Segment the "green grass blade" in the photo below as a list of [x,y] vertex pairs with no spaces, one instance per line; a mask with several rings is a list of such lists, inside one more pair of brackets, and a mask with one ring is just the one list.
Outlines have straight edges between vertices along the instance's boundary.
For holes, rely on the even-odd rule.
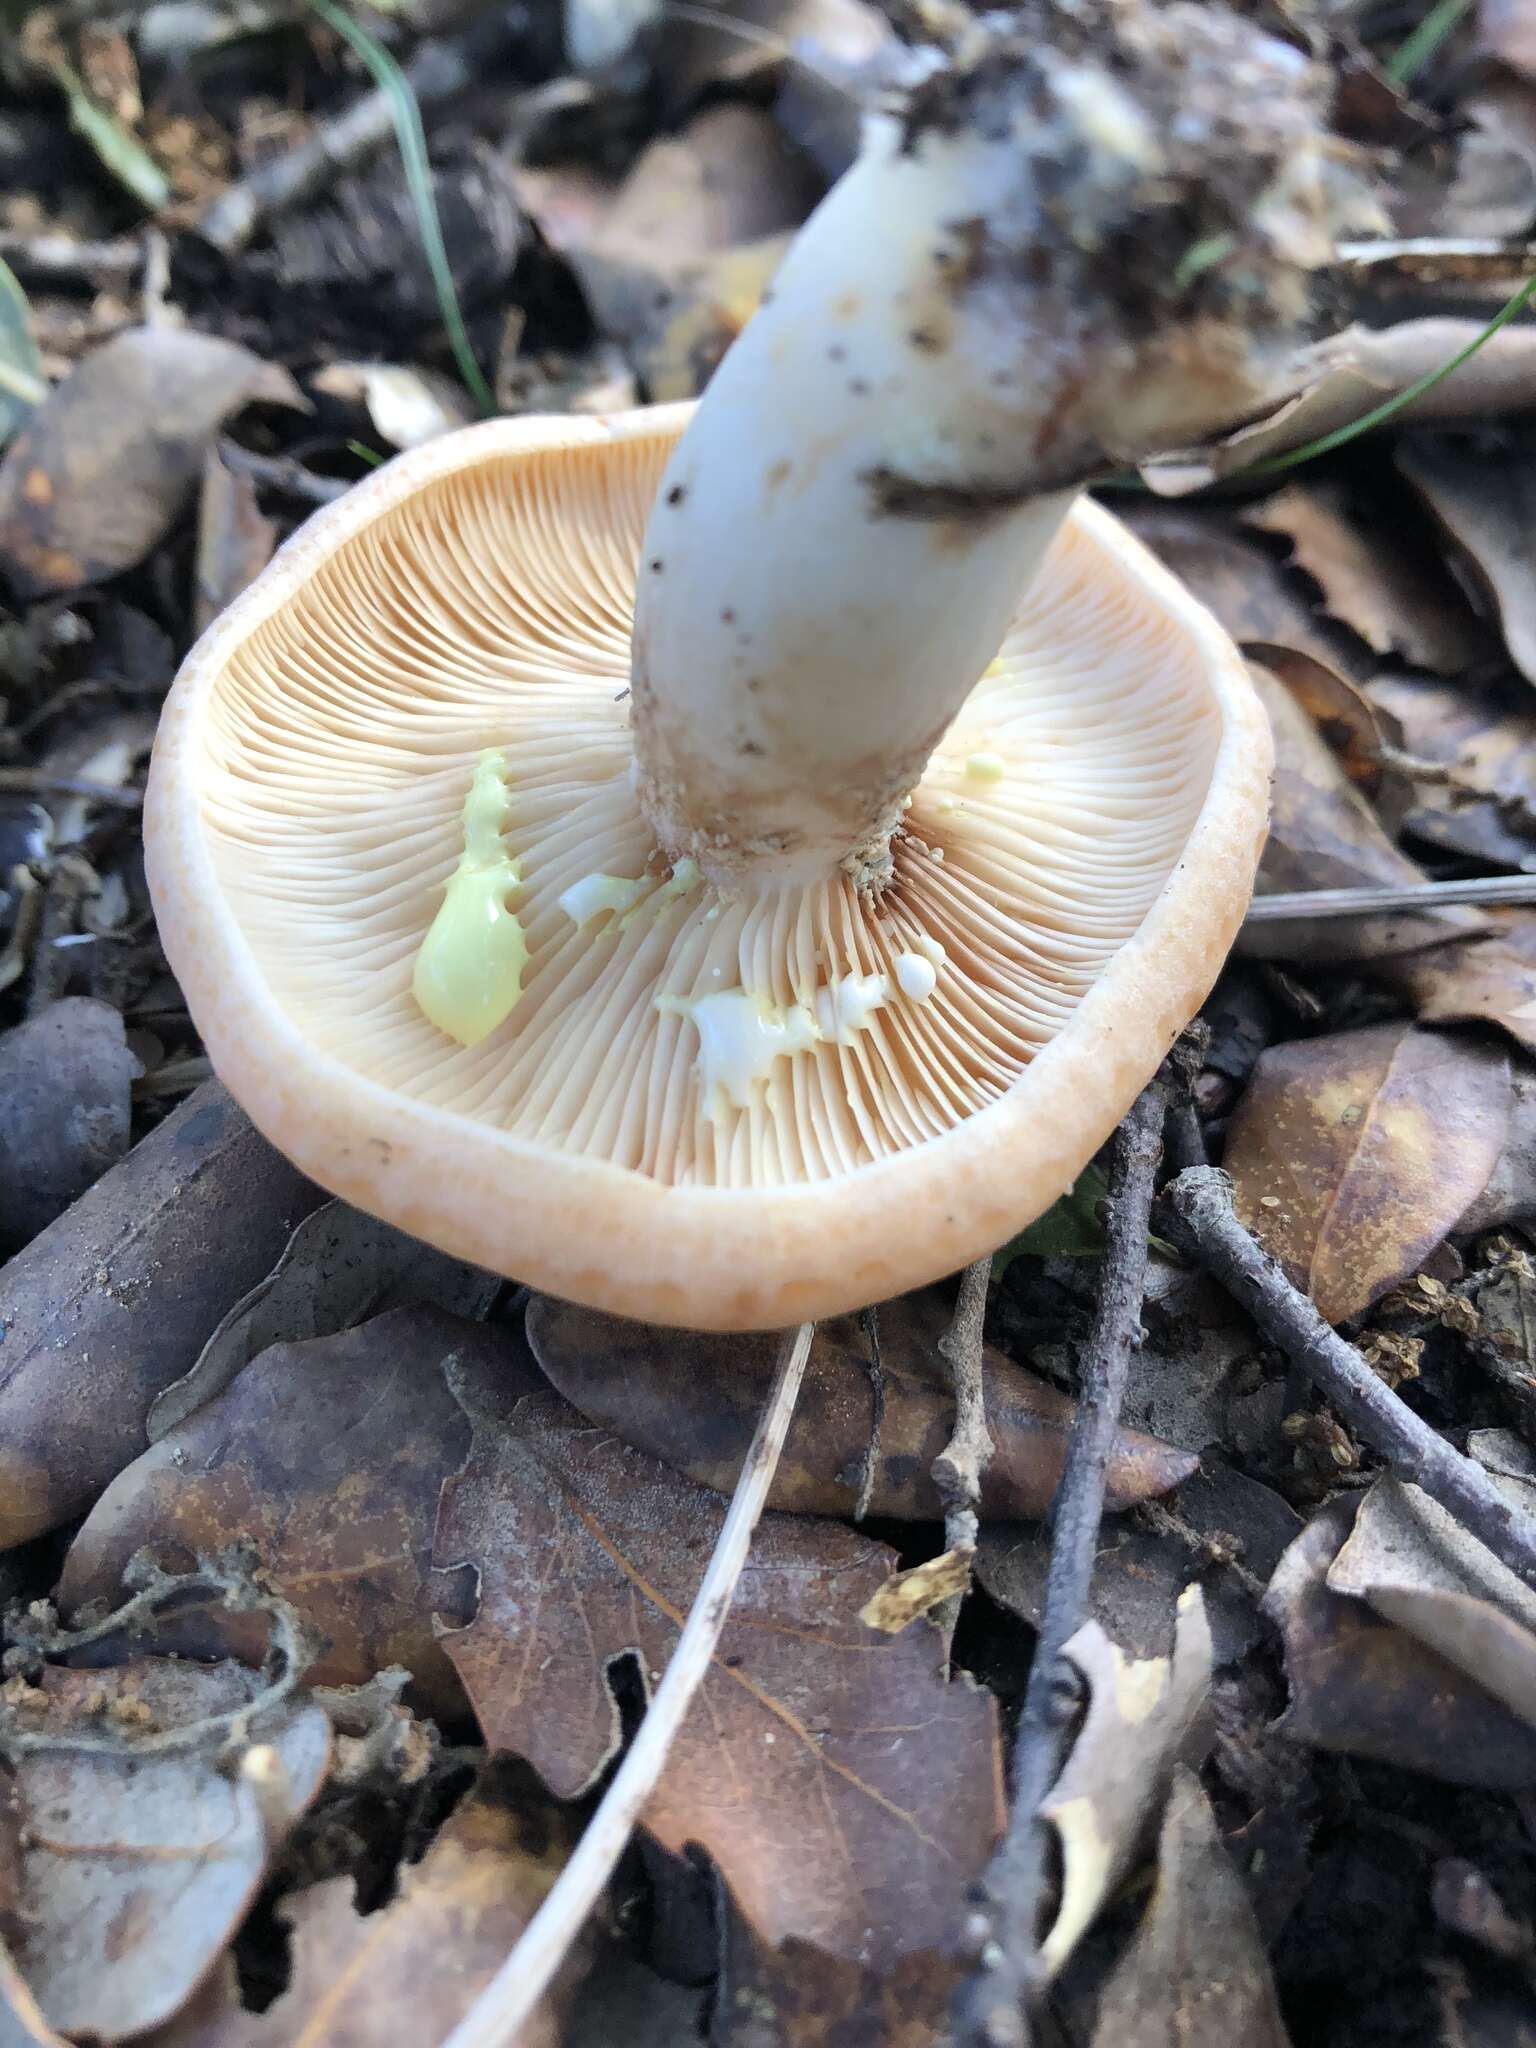
[[432,186],[429,154],[418,102],[408,80],[392,55],[335,0],[308,0],[312,9],[359,57],[382,92],[389,98],[404,172],[444,326],[462,380],[483,414],[495,413],[495,401],[470,344],[452,276]]
[[1383,67],[1386,75],[1396,83],[1406,85],[1414,79],[1451,33],[1468,9],[1471,0],[1438,0],[1419,24],[1386,62]]

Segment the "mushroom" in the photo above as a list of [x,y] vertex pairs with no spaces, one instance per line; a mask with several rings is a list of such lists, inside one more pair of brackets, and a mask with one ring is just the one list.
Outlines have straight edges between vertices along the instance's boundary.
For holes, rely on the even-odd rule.
[[219,1074],[269,1138],[325,1187],[450,1251],[591,1307],[698,1328],[774,1327],[899,1294],[994,1248],[1060,1195],[1098,1148],[1209,989],[1245,910],[1266,818],[1268,731],[1236,651],[1209,615],[1079,485],[1116,460],[1229,422],[1254,400],[1307,307],[1304,277],[1328,213],[1311,72],[1294,53],[1215,9],[1121,5],[1058,7],[1039,1],[1053,44],[982,33],[913,94],[815,214],[698,408],[486,423],[412,450],[310,522],[192,652],[168,700],[146,802],[146,849],[164,943]]

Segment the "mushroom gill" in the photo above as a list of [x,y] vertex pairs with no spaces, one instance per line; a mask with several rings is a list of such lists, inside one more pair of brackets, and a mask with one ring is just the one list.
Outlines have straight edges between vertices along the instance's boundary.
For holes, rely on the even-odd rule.
[[[741,1190],[826,1182],[943,1136],[1010,1089],[1139,927],[1179,862],[1209,791],[1224,727],[1206,647],[1165,603],[1163,574],[1095,507],[1074,511],[990,668],[928,764],[895,843],[892,886],[862,899],[847,878],[735,896],[670,881],[631,789],[626,682],[638,552],[657,482],[683,421],[670,411],[627,431],[509,450],[492,435],[312,554],[307,573],[205,662],[196,818],[222,894],[269,1000],[319,1056],[380,1089],[554,1153],[599,1161],[666,1186]],[[428,1021],[411,995],[413,961],[462,847],[461,810],[477,758],[490,747],[505,755],[510,812],[505,838],[523,879],[513,903],[529,948],[521,998],[505,1023],[472,1049],[456,1045]],[[740,988],[786,1009],[871,974],[891,979],[861,1028],[774,1060],[743,1107],[703,1088],[691,1001]],[[644,882],[636,904],[577,926],[559,899],[595,872]],[[895,986],[898,955],[944,949],[932,994],[914,999]]]

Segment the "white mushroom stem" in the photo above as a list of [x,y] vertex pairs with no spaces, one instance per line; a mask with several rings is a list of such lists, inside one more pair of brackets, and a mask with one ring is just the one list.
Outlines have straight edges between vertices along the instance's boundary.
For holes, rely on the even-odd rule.
[[1036,0],[1002,30],[986,24],[893,115],[872,120],[862,155],[802,229],[762,307],[720,366],[666,471],[642,547],[632,670],[637,794],[663,845],[719,882],[804,883],[848,867],[862,883],[882,879],[903,797],[992,656],[1082,482],[1131,458],[1200,437],[1250,411],[1308,311],[1307,268],[1328,253],[1330,209],[1314,72],[1300,55],[1218,9],[1116,0]]

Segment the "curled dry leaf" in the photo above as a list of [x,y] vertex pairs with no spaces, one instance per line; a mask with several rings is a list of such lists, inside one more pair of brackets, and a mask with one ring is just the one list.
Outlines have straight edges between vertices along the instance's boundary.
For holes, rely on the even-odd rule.
[[1527,427],[1505,429],[1493,460],[1487,447],[1443,437],[1420,436],[1398,449],[1397,464],[1472,564],[1492,597],[1511,659],[1528,681],[1536,681],[1536,577],[1529,559],[1528,537],[1536,514],[1536,490],[1529,477],[1536,450],[1536,432]]
[[[145,1546],[172,1570],[219,1547],[233,1530],[252,1543],[271,1582],[327,1644],[306,1682],[323,1685],[358,1684],[390,1664],[410,1671],[423,1708],[448,1716],[463,1712],[463,1695],[433,1631],[432,1608],[461,1621],[471,1609],[467,1584],[430,1571],[433,1525],[444,1480],[463,1463],[471,1426],[447,1380],[448,1367],[496,1386],[516,1377],[519,1359],[504,1336],[432,1308],[398,1309],[342,1334],[267,1348],[221,1395],[159,1440],[107,1488],[72,1544],[60,1579],[59,1598],[69,1611],[116,1599],[124,1567]],[[157,1620],[153,1643],[188,1655],[261,1654],[256,1623],[213,1606]]]
[[[580,1413],[723,1495],[731,1492],[770,1382],[779,1339],[775,1334],[722,1336],[662,1329],[535,1296],[526,1313],[529,1342],[548,1379]],[[950,1319],[941,1298],[931,1291],[883,1304],[877,1312],[884,1397],[868,1512],[883,1517],[938,1520],[944,1513],[930,1469],[953,1427],[953,1396],[937,1345]],[[818,1325],[797,1409],[769,1500],[770,1507],[805,1514],[850,1516],[859,1499],[875,1410],[868,1345],[856,1317],[840,1317]],[[1037,1518],[1046,1512],[1059,1480],[1075,1403],[987,1346],[984,1385],[994,1453],[982,1484],[982,1515],[1002,1519]],[[1109,1469],[1107,1503],[1118,1510],[1177,1485],[1196,1465],[1189,1454],[1132,1431],[1121,1431]]]
[[[1271,822],[1257,884],[1259,894],[1375,884],[1417,887],[1426,879],[1421,870],[1398,850],[1297,697],[1259,663],[1249,662],[1249,672],[1270,719],[1276,746]],[[1238,950],[1250,956],[1328,961],[1372,959],[1429,945],[1438,937],[1485,929],[1477,912],[1453,907],[1433,914],[1409,913],[1345,919],[1275,921],[1245,927]]]
[[1088,1708],[1068,1759],[1040,1814],[1058,1835],[1061,1854],[1060,1891],[1056,1914],[1041,1947],[1042,1964],[1056,1977],[1114,1890],[1127,1874],[1158,1815],[1175,1767],[1190,1747],[1202,1754],[1205,1744],[1190,1740],[1206,1706],[1211,1676],[1212,1641],[1199,1588],[1190,1586],[1179,1601],[1172,1657],[1129,1661],[1093,1622],[1077,1632],[1063,1650],[1089,1687]]
[[232,1307],[213,1332],[190,1372],[159,1394],[147,1419],[150,1442],[156,1442],[234,1381],[243,1368],[269,1346],[336,1334],[388,1309],[425,1304],[474,1318],[484,1313],[501,1284],[494,1277],[436,1250],[337,1199],[320,1205],[300,1222],[271,1272]]
[[1388,1476],[1378,1480],[1361,1503],[1351,1531],[1326,1575],[1329,1591],[1354,1596],[1441,1655],[1527,1723],[1536,1728],[1536,1594],[1421,1489]]
[[1508,1054],[1498,1046],[1396,1023],[1273,1047],[1262,1056],[1231,1121],[1226,1159],[1238,1215],[1332,1323],[1351,1319],[1421,1266],[1487,1188],[1509,1137],[1513,1092]]
[[131,1083],[142,1069],[126,1043],[121,1012],[107,1004],[81,997],[59,1000],[0,1037],[0,1255],[30,1241],[128,1151],[131,1116]]
[[[1142,474],[1153,490],[1174,497],[1199,489],[1350,424],[1443,366],[1482,335],[1486,320],[1433,317],[1404,321],[1387,328],[1351,327],[1306,351],[1286,370],[1270,415],[1206,448],[1144,464]],[[1536,410],[1536,326],[1511,324],[1488,338],[1469,359],[1402,410],[1396,419],[1419,421],[1483,420],[1490,416]]]
[[374,429],[391,448],[412,448],[469,423],[473,415],[462,386],[443,374],[410,366],[384,363],[333,363],[325,366],[310,379],[312,388],[330,396],[365,404]]
[[1412,535],[1394,530],[1390,546],[1374,539],[1350,516],[1343,490],[1335,486],[1291,483],[1245,513],[1246,522],[1291,540],[1294,562],[1318,584],[1330,613],[1350,627],[1378,654],[1398,654],[1415,665],[1451,675],[1490,653],[1490,635],[1478,623],[1437,558],[1424,546],[1415,547]]
[[1405,820],[1407,830],[1427,843],[1515,869],[1536,868],[1536,712],[1523,685],[1452,686],[1433,678],[1388,674],[1376,676],[1369,685],[1370,700],[1398,722],[1407,753],[1437,768],[1415,784],[1415,807]]
[[[345,2044],[345,2048],[395,2048],[405,2039],[424,2044],[445,2040],[514,1946],[567,1859],[574,1829],[503,1767],[493,1767],[437,1833],[420,1864],[405,1867],[390,1904],[365,1916],[355,1905],[353,1878],[337,1877],[289,1895],[275,1909],[293,1939],[291,1976],[285,1992],[260,2014],[243,2007],[235,1983],[221,1980],[185,2019],[156,2040],[155,2048],[290,2048],[294,2043]],[[586,1961],[587,1942],[574,1947],[555,1986],[517,2038],[517,2048],[556,2048],[573,1981]]]
[[159,1391],[190,1368],[214,1327],[234,1303],[270,1271],[298,1220],[323,1197],[261,1138],[224,1090],[212,1082],[199,1089],[6,1267],[0,1284],[0,1549],[21,1542],[78,1515],[144,1447],[146,1414]]
[[[985,1863],[1002,1818],[995,1705],[966,1679],[943,1680],[941,1635],[926,1621],[888,1637],[861,1624],[859,1613],[894,1566],[891,1552],[839,1524],[769,1513],[760,1525],[715,1660],[688,1714],[644,1818],[647,1829],[669,1848],[702,1843],[766,1941],[795,1935],[877,1967],[954,1935],[967,1885]],[[478,1407],[471,1456],[444,1491],[435,1552],[440,1566],[477,1568],[481,1603],[472,1624],[443,1637],[491,1746],[526,1756],[558,1798],[588,1790],[618,1749],[622,1726],[608,1676],[615,1661],[632,1652],[648,1689],[666,1665],[724,1518],[720,1498],[588,1424],[558,1396],[539,1393],[517,1403],[515,1417]]]
[[[133,1756],[133,1734],[186,1725],[254,1700],[262,1681],[242,1668],[144,1660],[101,1672],[44,1668],[35,1685],[14,1678],[5,1689],[4,1714],[8,1728],[58,1739],[59,1748],[30,1748],[12,1758],[23,1824],[15,1961],[48,2020],[59,2032],[114,2042],[143,2033],[174,2016],[214,1965],[257,1891],[280,1844],[270,1823],[290,1821],[309,1807],[325,1780],[331,1753],[331,1724],[318,1706],[291,1706],[253,1738],[274,1752],[278,1769],[260,1796],[247,1775],[221,1769],[217,1755]],[[93,1751],[70,1745],[83,1739],[108,1746]]]
[[1388,773],[1383,751],[1388,738],[1399,739],[1395,727],[1388,733],[1389,715],[1380,711],[1359,687],[1335,668],[1308,654],[1270,643],[1250,642],[1247,650],[1254,661],[1283,684],[1319,731],[1350,781],[1373,799],[1379,816]]
[[1248,2048],[1291,2048],[1247,1890],[1223,1848],[1214,1815],[1193,1771],[1175,1771],[1160,1834],[1156,1885],[1138,1932],[1104,1987],[1093,2048],[1227,2048],[1240,2041]]
[[1491,929],[1487,937],[1430,948],[1378,964],[1377,977],[1407,997],[1422,1023],[1486,1023],[1498,1026],[1527,1051],[1536,1052],[1536,911],[1512,907],[1485,912]]
[[1386,1762],[1455,1784],[1511,1790],[1536,1785],[1536,1730],[1419,1639],[1379,1618],[1365,1602],[1330,1590],[1327,1576],[1349,1533],[1358,1502],[1340,1497],[1319,1510],[1283,1557],[1265,1595],[1264,1609],[1281,1633],[1291,1702],[1279,1729],[1293,1740],[1326,1750]]
[[0,463],[0,564],[22,595],[38,596],[110,577],[142,560],[167,531],[196,484],[208,449],[224,419],[252,401],[301,407],[306,403],[288,373],[233,343],[167,326],[124,332],[89,354],[28,420]]
[[261,512],[252,476],[227,464],[219,446],[213,446],[205,457],[200,492],[193,620],[195,632],[203,632],[241,592],[252,583],[271,558],[276,544],[278,526]]

